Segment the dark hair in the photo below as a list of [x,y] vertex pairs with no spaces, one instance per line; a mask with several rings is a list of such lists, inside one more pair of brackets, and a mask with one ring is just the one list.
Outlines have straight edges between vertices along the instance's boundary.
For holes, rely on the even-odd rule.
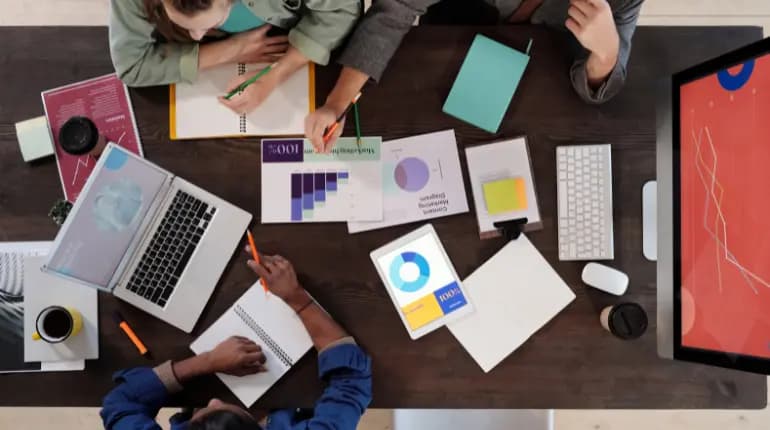
[[173,42],[192,42],[194,41],[190,36],[188,31],[182,28],[169,19],[166,13],[163,5],[164,1],[168,2],[174,8],[185,15],[191,16],[197,13],[205,11],[211,8],[215,0],[143,0],[144,4],[145,12],[149,21],[155,26],[156,30],[166,41]]
[[254,420],[235,413],[231,411],[223,410],[217,410],[203,416],[201,419],[189,422],[188,427],[189,430],[262,430],[258,423]]

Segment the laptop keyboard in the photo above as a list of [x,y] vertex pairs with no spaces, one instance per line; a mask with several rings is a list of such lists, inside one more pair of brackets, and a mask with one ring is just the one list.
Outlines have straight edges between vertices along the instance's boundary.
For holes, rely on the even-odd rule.
[[162,307],[166,305],[189,261],[217,209],[182,191],[178,190],[127,285],[128,290]]

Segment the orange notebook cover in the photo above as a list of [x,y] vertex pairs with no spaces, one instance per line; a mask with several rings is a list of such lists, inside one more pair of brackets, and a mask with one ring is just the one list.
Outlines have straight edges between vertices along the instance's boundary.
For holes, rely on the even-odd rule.
[[194,84],[173,84],[169,86],[169,131],[171,140],[257,136],[288,136],[304,134],[304,122],[306,115],[315,110],[315,69],[312,63],[299,70],[273,92],[258,108],[246,115],[238,115],[220,103],[217,98],[226,94],[229,82],[237,75],[254,74],[268,65],[265,64],[239,64],[221,66],[200,73]]

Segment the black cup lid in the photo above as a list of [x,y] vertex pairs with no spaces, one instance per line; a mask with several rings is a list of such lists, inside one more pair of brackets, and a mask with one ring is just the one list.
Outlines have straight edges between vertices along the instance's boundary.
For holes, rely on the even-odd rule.
[[648,326],[648,318],[646,313],[640,305],[635,303],[622,303],[612,307],[608,319],[609,327],[613,334],[623,339],[634,339],[640,337],[646,330]]
[[59,143],[65,151],[73,155],[81,155],[86,154],[94,149],[98,143],[99,137],[99,133],[97,127],[88,117],[76,116],[69,119],[62,127],[59,132]]

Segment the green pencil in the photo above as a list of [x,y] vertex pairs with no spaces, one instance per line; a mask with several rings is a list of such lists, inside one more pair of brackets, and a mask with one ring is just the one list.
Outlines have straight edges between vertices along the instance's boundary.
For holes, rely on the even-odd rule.
[[258,79],[263,76],[273,68],[277,63],[272,63],[274,64],[269,65],[252,77],[238,86],[225,96],[225,100],[230,100],[233,96],[239,92],[244,90],[248,86],[255,82]]
[[354,114],[356,133],[357,140],[356,141],[358,146],[360,147],[362,143],[361,129],[360,125],[359,116],[359,112],[357,102],[353,104],[354,110]]

